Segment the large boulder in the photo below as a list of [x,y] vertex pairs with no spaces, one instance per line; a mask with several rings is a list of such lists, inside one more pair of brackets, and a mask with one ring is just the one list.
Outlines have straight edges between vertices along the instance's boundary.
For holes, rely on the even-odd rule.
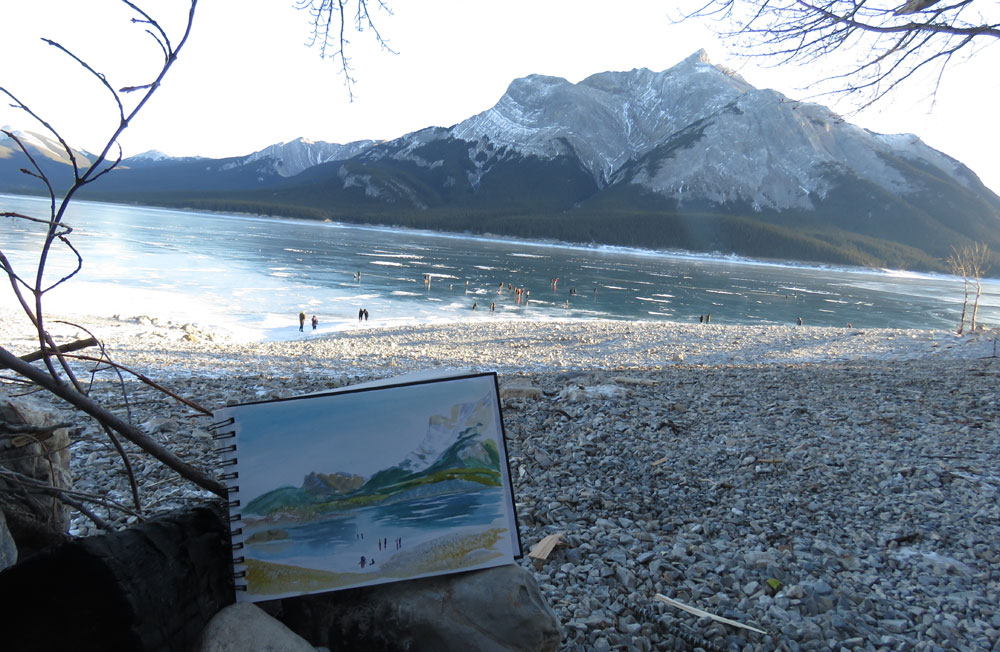
[[532,574],[515,564],[488,569],[282,600],[281,620],[293,630],[315,645],[328,647],[332,652],[355,650],[374,652],[433,650],[439,652],[541,652],[558,650],[563,636],[558,619],[543,598]]
[[[70,472],[69,433],[66,427],[55,428],[60,422],[60,415],[31,398],[12,398],[0,393],[0,466],[32,483],[58,490],[72,488],[72,477]],[[10,533],[22,554],[66,539],[69,526],[69,512],[57,497],[32,488],[12,475],[2,475],[0,479],[0,509],[4,512]]]
[[254,650],[277,652],[315,652],[315,648],[280,622],[252,603],[237,603],[224,608],[212,618],[203,632],[195,652],[246,652]]

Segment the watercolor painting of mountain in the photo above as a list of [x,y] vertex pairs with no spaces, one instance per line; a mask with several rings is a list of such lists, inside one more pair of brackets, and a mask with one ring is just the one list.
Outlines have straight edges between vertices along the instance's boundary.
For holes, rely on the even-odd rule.
[[237,590],[238,601],[255,601],[384,583],[513,563],[521,555],[495,375],[489,373],[373,387],[230,407],[215,413],[221,419],[232,418],[235,435],[235,477],[230,483],[231,516],[234,522],[234,567],[246,590]]

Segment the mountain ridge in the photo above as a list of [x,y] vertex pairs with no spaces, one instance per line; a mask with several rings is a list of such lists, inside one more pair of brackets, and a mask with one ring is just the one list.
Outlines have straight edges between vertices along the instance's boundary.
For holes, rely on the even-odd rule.
[[[598,72],[575,84],[556,76],[532,75],[514,80],[494,106],[450,127],[428,127],[386,142],[362,141],[340,145],[298,139],[231,159],[124,160],[123,168],[83,195],[106,199],[480,233],[655,248],[678,248],[800,261],[940,269],[951,247],[981,241],[1000,251],[1000,200],[965,165],[910,134],[878,134],[851,124],[825,106],[793,100],[773,90],[755,88],[734,72],[712,64],[702,49],[665,71]],[[0,190],[5,189],[4,160],[0,159]]]

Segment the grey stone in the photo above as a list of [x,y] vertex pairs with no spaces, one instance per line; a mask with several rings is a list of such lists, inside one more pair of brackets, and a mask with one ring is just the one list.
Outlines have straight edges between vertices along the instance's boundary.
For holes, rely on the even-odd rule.
[[[36,493],[30,495],[10,485],[17,481],[0,479],[0,507],[5,514],[7,527],[22,554],[64,540],[70,524],[69,514],[63,503],[56,498]],[[69,489],[74,486],[70,469],[69,436],[67,428],[60,428],[47,432],[23,434],[13,437],[0,437],[0,465],[23,476],[58,489]],[[0,392],[0,424],[7,423],[17,426],[29,426],[44,427],[64,422],[64,415],[29,397],[12,398]]]
[[502,387],[500,391],[501,399],[528,398],[538,398],[543,396],[543,389],[528,385],[512,385]]
[[17,562],[17,547],[8,529],[3,511],[0,509],[0,570],[13,565]]
[[244,652],[250,650],[277,652],[315,652],[315,648],[307,641],[295,633],[282,623],[252,603],[237,603],[220,610],[209,622],[203,631],[195,652]]
[[179,424],[176,420],[169,418],[156,417],[144,424],[147,431],[152,434],[169,433],[177,432],[179,428]]
[[284,601],[282,620],[293,630],[316,645],[336,645],[338,649],[413,649],[464,652],[553,652],[559,649],[562,633],[559,621],[544,599],[532,574],[515,564],[490,569],[301,597]]
[[885,619],[880,622],[881,627],[886,631],[893,633],[901,633],[906,632],[909,626],[908,621],[901,619]]

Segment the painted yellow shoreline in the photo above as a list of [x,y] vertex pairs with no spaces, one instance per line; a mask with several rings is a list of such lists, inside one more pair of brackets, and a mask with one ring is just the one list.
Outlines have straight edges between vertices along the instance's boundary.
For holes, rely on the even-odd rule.
[[410,550],[396,552],[385,565],[370,566],[368,570],[355,572],[335,572],[264,561],[248,557],[245,562],[246,570],[247,593],[256,597],[308,593],[397,580],[446,572],[483,567],[504,555],[496,546],[509,532],[503,528],[492,528],[483,532],[470,534],[449,534],[419,545]]

